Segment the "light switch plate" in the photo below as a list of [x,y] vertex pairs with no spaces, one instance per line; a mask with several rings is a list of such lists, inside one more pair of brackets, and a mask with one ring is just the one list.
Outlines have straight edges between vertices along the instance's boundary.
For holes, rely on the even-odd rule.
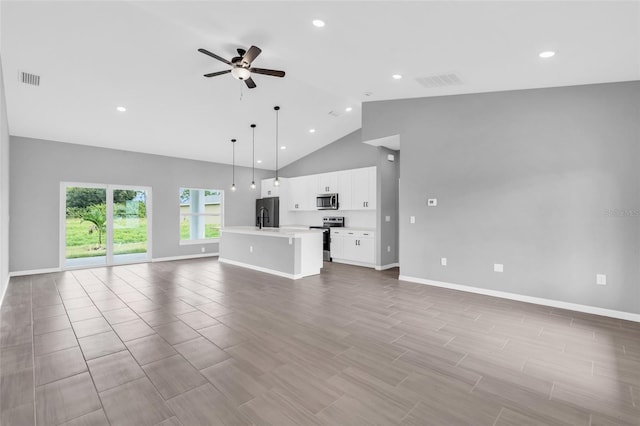
[[251,247],[249,249],[251,250],[249,250],[251,254],[253,251],[253,246],[249,246]]
[[494,264],[494,272],[502,272],[504,271],[504,267],[503,264]]
[[596,284],[599,285],[607,285],[606,280],[606,275],[604,274],[596,274]]
[[410,216],[410,222],[411,224],[415,224],[415,216]]
[[391,246],[387,246],[387,252],[391,252]]
[[427,206],[433,207],[437,206],[437,199],[433,198],[434,199],[428,199],[427,202]]
[[447,266],[447,258],[443,257],[442,259],[441,257],[441,266]]
[[385,216],[385,220],[386,222],[390,222],[391,219],[390,216],[386,215],[388,216]]

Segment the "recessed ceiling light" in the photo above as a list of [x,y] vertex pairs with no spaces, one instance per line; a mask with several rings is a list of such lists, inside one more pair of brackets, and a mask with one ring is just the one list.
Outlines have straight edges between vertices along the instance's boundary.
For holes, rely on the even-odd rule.
[[315,133],[316,130],[312,128],[313,129],[309,129],[309,133]]
[[539,57],[542,58],[550,58],[554,56],[555,54],[555,52],[553,51],[544,51],[540,53],[539,52]]
[[260,164],[261,162],[262,164],[262,160],[257,160],[256,163]]
[[346,112],[351,112],[353,108],[352,107],[348,107],[346,108],[345,109]]
[[280,149],[282,150],[286,150],[286,146],[281,146]]
[[398,74],[394,74],[393,76],[392,74],[392,78],[397,80],[402,79],[402,75]]
[[315,27],[321,28],[325,26],[325,22],[319,19],[316,19],[312,21],[312,22]]
[[121,112],[125,112],[126,110],[126,108],[122,106],[119,106],[115,109],[117,109],[117,111]]

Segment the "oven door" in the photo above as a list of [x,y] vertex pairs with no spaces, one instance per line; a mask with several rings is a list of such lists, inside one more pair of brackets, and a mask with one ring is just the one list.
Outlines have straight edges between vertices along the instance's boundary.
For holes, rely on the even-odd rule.
[[330,228],[317,226],[311,226],[310,229],[322,229],[323,231],[323,260],[326,261],[331,261],[330,250]]

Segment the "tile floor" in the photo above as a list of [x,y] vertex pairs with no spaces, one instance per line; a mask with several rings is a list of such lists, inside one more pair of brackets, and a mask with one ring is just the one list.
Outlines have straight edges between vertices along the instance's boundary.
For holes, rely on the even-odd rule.
[[397,270],[382,272],[339,264],[326,264],[322,275],[294,281],[204,260],[132,265],[12,278],[1,311],[0,356],[1,378],[0,403],[1,425],[275,425],[640,425],[640,324],[398,281]]

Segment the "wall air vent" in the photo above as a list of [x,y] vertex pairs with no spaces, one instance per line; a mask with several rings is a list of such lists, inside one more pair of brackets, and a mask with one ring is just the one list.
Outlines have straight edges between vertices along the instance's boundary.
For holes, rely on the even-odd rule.
[[20,71],[19,74],[19,80],[21,83],[33,86],[39,86],[40,84],[40,76],[22,71]]
[[457,75],[453,73],[447,73],[443,74],[425,77],[417,78],[416,81],[426,88],[433,88],[462,85],[463,83],[461,79]]

